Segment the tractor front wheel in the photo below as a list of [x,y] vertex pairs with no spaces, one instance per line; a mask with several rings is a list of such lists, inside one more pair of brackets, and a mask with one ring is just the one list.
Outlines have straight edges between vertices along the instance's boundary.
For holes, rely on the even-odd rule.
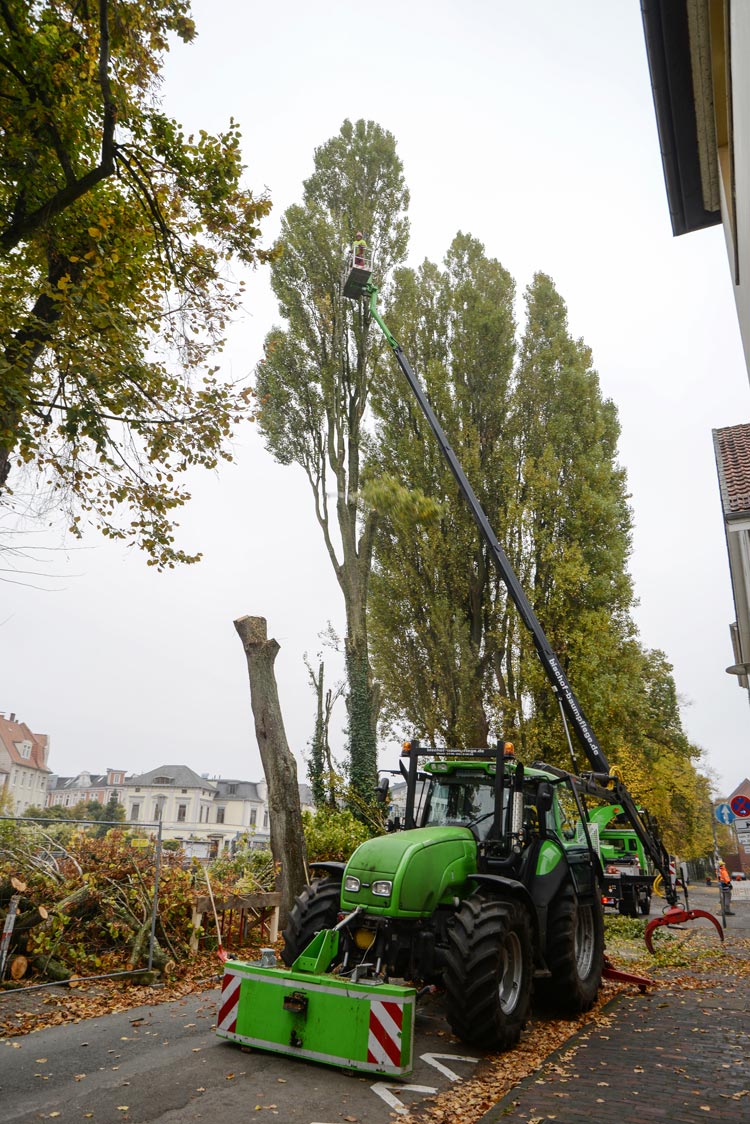
[[342,886],[339,880],[328,877],[313,880],[296,899],[288,918],[287,925],[282,934],[285,942],[281,954],[284,963],[289,967],[310,943],[315,935],[323,929],[331,929],[337,924]]
[[526,908],[516,900],[488,898],[476,893],[464,901],[457,913],[449,937],[449,948],[444,976],[448,1020],[455,1034],[464,1041],[489,1049],[504,1050],[516,1045],[528,1015],[533,971],[533,954],[530,919]]
[[564,1015],[573,1016],[588,1010],[595,1001],[601,982],[604,957],[604,939],[602,910],[597,897],[588,904],[582,904],[576,894],[572,883],[568,881],[561,888],[556,898],[550,903],[547,923],[546,962],[552,978],[538,980],[537,991],[540,996]]

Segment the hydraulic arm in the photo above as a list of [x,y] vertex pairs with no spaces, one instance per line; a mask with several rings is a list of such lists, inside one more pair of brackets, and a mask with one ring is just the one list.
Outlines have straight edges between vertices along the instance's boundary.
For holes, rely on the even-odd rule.
[[687,889],[684,885],[685,909],[679,908],[677,889],[670,876],[669,857],[658,835],[650,830],[626,786],[615,776],[565,673],[504,551],[435,414],[419,381],[399,344],[386,325],[377,308],[378,288],[368,280],[359,291],[369,296],[369,311],[381,329],[435,437],[486,544],[491,558],[533,640],[537,653],[566,718],[584,751],[593,770],[581,777],[581,786],[584,792],[621,805],[645,849],[662,877],[665,895],[670,908],[664,916],[649,926],[647,941],[650,947],[650,930],[657,924],[678,922],[705,915],[716,924],[715,919],[702,911],[688,911]]

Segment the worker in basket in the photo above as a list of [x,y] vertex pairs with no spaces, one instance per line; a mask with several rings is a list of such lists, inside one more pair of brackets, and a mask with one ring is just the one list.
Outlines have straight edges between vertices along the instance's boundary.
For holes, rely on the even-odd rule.
[[357,232],[353,245],[353,265],[360,268],[365,268],[366,262],[367,244],[361,232]]
[[731,905],[732,885],[730,876],[725,863],[720,861],[718,874],[723,908],[726,915],[733,915],[733,911],[731,911]]

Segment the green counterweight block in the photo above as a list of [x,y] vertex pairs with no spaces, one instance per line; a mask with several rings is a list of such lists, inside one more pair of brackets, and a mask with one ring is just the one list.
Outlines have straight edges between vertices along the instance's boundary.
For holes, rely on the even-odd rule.
[[291,971],[261,968],[255,964],[232,960],[225,965],[217,1027],[217,1036],[251,1047],[363,1072],[393,1076],[408,1075],[412,1069],[416,989],[368,981],[354,983],[343,977],[296,970],[301,960],[317,960],[315,956],[300,957]]

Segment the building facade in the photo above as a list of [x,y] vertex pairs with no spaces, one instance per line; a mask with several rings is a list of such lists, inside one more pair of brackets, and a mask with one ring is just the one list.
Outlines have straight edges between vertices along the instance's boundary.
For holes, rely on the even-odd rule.
[[48,778],[51,772],[47,765],[49,750],[49,737],[45,734],[34,734],[25,723],[17,721],[15,713],[8,716],[0,715],[0,793],[5,795],[9,814],[21,817],[29,806],[43,807],[46,802]]
[[123,797],[126,772],[122,769],[107,769],[105,774],[92,774],[85,770],[74,777],[65,777],[52,774],[48,780],[46,806],[50,807],[59,806],[67,808],[73,807],[80,803],[88,803],[94,801],[104,805],[114,796],[120,803],[124,803]]

